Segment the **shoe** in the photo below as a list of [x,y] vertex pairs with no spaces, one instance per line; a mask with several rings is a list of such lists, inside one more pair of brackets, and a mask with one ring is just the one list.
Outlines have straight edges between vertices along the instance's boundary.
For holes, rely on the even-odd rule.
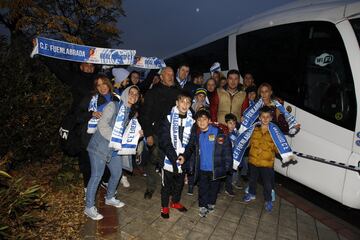
[[272,189],[271,194],[272,202],[275,202],[276,195],[274,189]]
[[103,219],[103,215],[99,214],[96,207],[94,206],[90,208],[85,207],[84,214],[93,220],[99,220]]
[[103,181],[102,181],[100,185],[103,189],[107,190],[108,184],[109,183],[107,183]]
[[215,210],[215,205],[209,204],[208,203],[207,211],[208,209],[208,213],[213,213]]
[[232,197],[236,196],[235,195],[232,189],[228,189],[230,190],[225,190],[225,192],[228,196]]
[[249,193],[249,186],[247,186],[244,191],[246,195],[247,194]]
[[126,176],[123,175],[120,181],[120,182],[123,186],[123,187],[127,188],[130,187],[130,184]]
[[181,212],[185,212],[188,210],[179,202],[175,203],[171,203],[170,206],[170,207],[176,209]]
[[192,185],[188,185],[188,190],[187,195],[188,195],[192,196],[193,194],[193,190],[194,186]]
[[206,217],[206,216],[209,212],[207,208],[205,207],[200,207],[199,210],[199,216],[202,217]]
[[273,207],[272,201],[266,201],[265,204],[265,209],[267,212],[271,212]]
[[252,194],[248,193],[246,194],[245,195],[243,198],[244,203],[245,202],[249,202],[256,199],[256,196]]
[[112,199],[105,199],[105,204],[108,205],[113,206],[117,208],[121,208],[121,207],[125,206],[125,203],[122,202],[114,197],[110,198]]
[[151,199],[153,194],[153,191],[146,190],[146,192],[144,194],[144,199]]
[[243,188],[244,187],[240,186],[241,185],[235,182],[233,182],[232,185],[234,187],[237,189],[239,189],[239,190]]
[[162,207],[161,212],[161,217],[165,219],[168,219],[169,217],[169,213],[170,209],[167,207]]

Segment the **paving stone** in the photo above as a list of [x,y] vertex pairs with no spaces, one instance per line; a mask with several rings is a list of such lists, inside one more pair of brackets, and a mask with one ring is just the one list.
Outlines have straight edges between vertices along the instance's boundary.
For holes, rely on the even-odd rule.
[[212,226],[209,224],[204,223],[200,222],[198,222],[195,227],[194,227],[192,231],[195,231],[200,232],[208,236],[209,237],[213,231],[214,230],[213,226]]
[[186,238],[188,240],[205,240],[209,238],[209,235],[207,234],[195,231],[191,231]]
[[220,239],[225,239],[223,240],[227,239],[231,240],[233,235],[234,231],[230,231],[229,229],[223,228],[219,228],[217,227],[211,235],[210,239],[215,239],[213,238]]
[[202,218],[199,219],[200,222],[205,223],[211,225],[214,229],[215,227],[218,223],[220,221],[220,217],[212,214],[213,213],[209,214],[206,217]]
[[239,234],[235,234],[232,239],[235,240],[253,240],[254,238],[254,237],[246,235]]
[[278,237],[280,237],[291,240],[297,240],[297,231],[293,229],[284,227],[279,227],[278,232]]
[[254,237],[255,239],[257,228],[257,224],[241,224],[241,222],[236,231],[234,235],[235,236],[246,236],[253,239]]
[[318,233],[319,239],[320,240],[337,240],[339,239],[337,233],[329,228],[323,224],[316,220],[316,225]]
[[163,235],[158,229],[151,227],[147,227],[149,228],[144,229],[140,235],[139,236],[140,239],[147,240],[159,240],[162,236]]
[[218,230],[218,228],[228,230],[226,231],[232,232],[232,233],[236,231],[238,224],[239,223],[235,223],[227,220],[223,218],[223,219],[220,220],[216,227]]
[[151,227],[158,229],[162,232],[164,233],[169,231],[172,226],[174,225],[175,221],[173,222],[166,219],[159,218],[151,224]]
[[141,234],[149,225],[148,225],[137,219],[135,219],[128,224],[121,228],[121,232],[122,231],[129,234],[133,236],[137,236]]
[[237,223],[239,222],[241,215],[237,213],[231,209],[229,208],[225,213],[223,216],[223,218],[232,222]]

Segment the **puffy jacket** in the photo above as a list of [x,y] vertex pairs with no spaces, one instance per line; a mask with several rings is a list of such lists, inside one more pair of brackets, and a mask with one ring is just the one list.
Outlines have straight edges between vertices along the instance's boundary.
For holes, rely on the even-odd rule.
[[[213,163],[213,180],[226,177],[228,171],[231,171],[233,162],[232,155],[232,147],[230,139],[224,134],[219,129],[218,133],[215,139],[215,146],[212,159]],[[185,150],[184,155],[186,161],[192,161],[187,163],[189,167],[189,172],[194,174],[194,180],[196,184],[199,176],[200,168],[200,149],[199,136],[200,132],[194,124],[189,142]],[[217,128],[211,125],[208,127]]]
[[255,127],[250,142],[249,163],[257,167],[262,167],[273,168],[274,164],[275,156],[276,151],[277,153],[277,149],[273,141],[269,132],[269,131],[262,133],[261,127]]

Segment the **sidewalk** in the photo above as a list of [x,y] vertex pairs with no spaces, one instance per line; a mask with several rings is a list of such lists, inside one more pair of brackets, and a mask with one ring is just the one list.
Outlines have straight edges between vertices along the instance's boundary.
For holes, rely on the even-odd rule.
[[145,188],[145,177],[134,176],[129,178],[131,187],[127,189],[119,186],[119,198],[127,204],[122,208],[118,209],[104,205],[104,192],[100,190],[98,209],[104,215],[104,219],[98,222],[88,219],[82,231],[83,239],[147,239],[151,240],[172,239],[217,239],[221,240],[232,239],[250,239],[283,239],[306,240],[310,239],[329,240],[360,239],[360,230],[335,217],[283,188],[279,187],[273,211],[269,213],[264,210],[263,205],[262,190],[259,185],[257,199],[253,202],[246,204],[242,202],[243,191],[235,189],[236,196],[232,198],[223,193],[219,194],[215,212],[202,219],[198,215],[197,192],[195,187],[194,196],[186,195],[187,185],[183,192],[182,203],[188,208],[188,212],[184,213],[171,209],[170,219],[165,220],[160,217],[160,193],[158,188],[151,200],[144,200],[143,195]]

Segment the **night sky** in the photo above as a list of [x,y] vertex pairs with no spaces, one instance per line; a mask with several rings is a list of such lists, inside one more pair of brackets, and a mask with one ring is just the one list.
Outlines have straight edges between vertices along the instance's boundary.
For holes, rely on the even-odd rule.
[[123,31],[122,38],[124,44],[116,47],[126,49],[133,49],[137,50],[137,54],[144,56],[154,56],[163,57],[197,42],[210,34],[215,33],[242,20],[275,7],[291,2],[290,0],[273,0],[269,1],[259,0],[123,0],[123,7],[127,16],[119,20],[118,26]]

